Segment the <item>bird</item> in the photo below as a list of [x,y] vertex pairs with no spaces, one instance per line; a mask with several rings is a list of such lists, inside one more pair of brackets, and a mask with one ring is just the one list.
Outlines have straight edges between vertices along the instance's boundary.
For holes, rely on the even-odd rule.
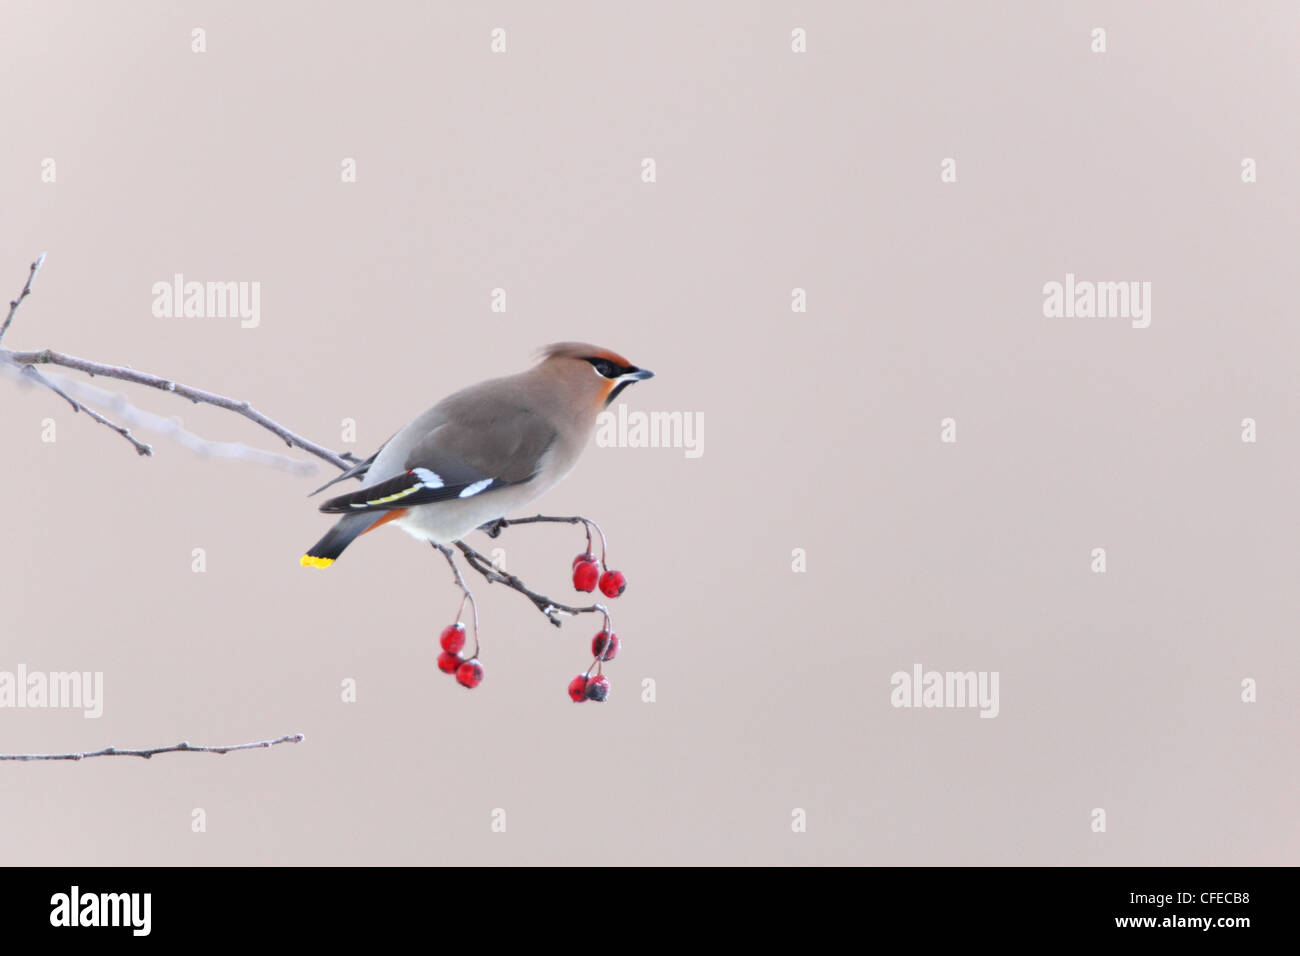
[[532,502],[572,471],[596,425],[597,415],[630,385],[653,377],[653,372],[636,366],[614,351],[585,343],[561,342],[542,348],[537,365],[523,372],[478,383],[447,396],[399,430],[374,453],[313,492],[312,496],[344,479],[361,478],[362,489],[325,500],[319,511],[343,516],[300,559],[301,566],[328,568],[357,537],[390,522],[418,539],[444,547],[476,529]]

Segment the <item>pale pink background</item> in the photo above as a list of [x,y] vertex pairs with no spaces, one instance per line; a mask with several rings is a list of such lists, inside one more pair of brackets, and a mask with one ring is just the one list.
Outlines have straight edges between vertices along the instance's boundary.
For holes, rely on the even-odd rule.
[[[469,694],[434,669],[435,630],[455,612],[456,594],[436,554],[395,531],[366,537],[328,573],[300,569],[297,557],[328,525],[304,495],[317,483],[242,463],[205,461],[159,437],[148,460],[47,393],[0,381],[4,547],[0,555],[0,668],[103,670],[106,714],[0,710],[0,752],[235,742],[303,731],[307,742],[263,752],[0,766],[0,863],[440,863],[1297,864],[1297,849],[1297,437],[1298,7],[1293,3],[1073,3],[8,3],[3,14],[0,290],[7,301],[40,250],[50,258],[5,344],[122,362],[241,398],[334,448],[343,418],[356,419],[360,455],[450,389],[525,366],[534,347],[559,339],[593,339],[660,373],[626,394],[631,409],[704,413],[705,451],[594,448],[541,507],[601,519],[631,586],[615,608],[623,646],[606,706],[569,704],[564,685],[587,661],[589,618],[555,631],[515,593],[481,584],[487,681]],[[888,675],[912,667],[1001,671],[1001,715],[891,709]],[[150,285],[179,271],[191,278],[262,282],[262,325],[152,317]],[[1041,288],[1064,276],[1153,282],[1153,324],[1043,318]],[[511,568],[559,598],[581,536],[571,528],[521,528],[502,538]],[[131,388],[133,400],[211,438],[276,442],[230,414]],[[1107,28],[1109,53],[1089,53],[1091,27]],[[792,27],[808,29],[809,53],[789,52]],[[1107,548],[1109,573],[1089,572],[1091,548]],[[509,53],[488,53],[495,26],[508,29]],[[937,441],[945,416],[958,419],[958,444]],[[790,312],[792,287],[808,289],[808,314]],[[488,311],[494,286],[508,289],[509,312]],[[1242,678],[1258,680],[1259,703],[1239,702]],[[1259,183],[1239,182],[1244,156],[1258,160]],[[207,28],[208,53],[190,53],[192,27]],[[658,160],[658,183],[638,181],[644,156]],[[1108,833],[1089,831],[1092,807],[1108,810]],[[359,183],[339,183],[346,156],[358,159]],[[1238,439],[1245,416],[1259,421],[1258,444]],[[938,180],[946,156],[958,159],[958,184]],[[208,573],[191,573],[192,548],[207,549]],[[57,185],[39,181],[43,158],[57,160]],[[808,549],[808,573],[791,573],[794,547]],[[351,677],[360,701],[340,703],[340,681]],[[207,811],[207,833],[190,832],[192,808]],[[40,442],[43,418],[57,420],[57,443]],[[791,833],[792,809],[807,810],[807,833]],[[640,702],[645,677],[657,681],[657,703]]]

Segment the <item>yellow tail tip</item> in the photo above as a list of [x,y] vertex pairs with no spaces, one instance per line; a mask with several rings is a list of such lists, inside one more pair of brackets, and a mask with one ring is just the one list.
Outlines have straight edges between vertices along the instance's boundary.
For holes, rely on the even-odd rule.
[[312,556],[308,554],[304,554],[300,560],[300,566],[325,568],[334,563],[334,559],[321,557]]

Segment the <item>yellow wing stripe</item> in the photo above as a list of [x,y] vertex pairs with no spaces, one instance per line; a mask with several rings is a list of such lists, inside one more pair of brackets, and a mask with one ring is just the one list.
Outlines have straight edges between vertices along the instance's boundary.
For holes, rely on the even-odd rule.
[[422,490],[425,486],[422,484],[417,484],[390,495],[375,499],[370,499],[360,503],[353,503],[351,507],[363,507],[375,505],[384,504],[398,500]]

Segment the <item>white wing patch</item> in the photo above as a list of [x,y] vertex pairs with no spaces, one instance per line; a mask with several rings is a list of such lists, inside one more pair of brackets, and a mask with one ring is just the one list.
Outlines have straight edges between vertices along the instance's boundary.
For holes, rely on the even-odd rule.
[[444,484],[440,476],[427,468],[414,468],[413,473],[419,480],[424,487],[432,489],[442,488]]
[[475,482],[467,486],[460,492],[458,497],[465,498],[472,496],[481,492],[493,483],[494,479],[489,478]]

